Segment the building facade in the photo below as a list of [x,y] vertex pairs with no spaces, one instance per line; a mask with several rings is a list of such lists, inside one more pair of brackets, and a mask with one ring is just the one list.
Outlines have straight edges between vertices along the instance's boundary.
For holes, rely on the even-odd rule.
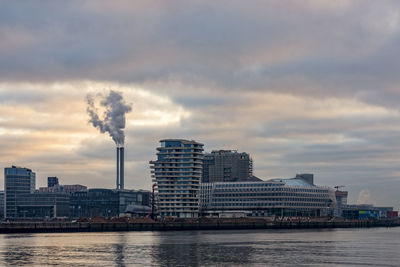
[[59,182],[58,177],[48,177],[48,187],[53,187],[59,185]]
[[107,189],[88,189],[90,190],[76,192],[71,194],[70,205],[70,213],[72,218],[87,218],[99,216],[108,218],[111,217],[117,217],[121,214],[130,211],[131,206],[143,206],[150,207],[150,203],[151,195],[150,191],[123,190]]
[[289,216],[319,216],[328,215],[331,211],[335,204],[334,194],[331,193],[332,189],[319,187],[300,178],[292,178],[290,179],[275,179],[267,181],[249,182],[227,182],[205,183],[201,184],[201,213],[205,216],[220,216],[227,213],[240,213],[244,216],[278,216],[282,217]]
[[3,219],[4,219],[4,206],[5,208],[4,201],[4,191],[0,191],[0,220]]
[[30,169],[13,166],[10,168],[4,168],[4,206],[5,218],[14,218],[18,217],[17,203],[17,199],[22,195],[33,194],[35,190],[35,184],[36,178],[35,173]]
[[216,150],[209,153],[205,153],[204,157],[203,166],[202,181],[203,183],[214,182],[223,182],[244,181],[248,181],[255,180],[253,176],[253,161],[249,154],[244,152],[239,153],[235,150]]
[[46,193],[58,193],[71,194],[76,192],[87,191],[87,187],[82,185],[76,184],[74,185],[55,185],[51,187],[43,187],[39,188],[39,192]]
[[18,196],[17,203],[17,212],[15,218],[24,219],[39,219],[62,218],[66,218],[70,216],[69,212],[69,208],[70,200],[69,196],[65,194],[55,193],[48,193],[36,192],[32,194],[23,194]]
[[198,217],[200,200],[200,186],[202,174],[203,152],[203,144],[193,141],[181,139],[166,139],[160,141],[161,146],[157,148],[157,160],[150,161],[152,177],[157,186],[158,204],[157,202],[158,213],[163,217],[169,216],[183,218],[193,218]]

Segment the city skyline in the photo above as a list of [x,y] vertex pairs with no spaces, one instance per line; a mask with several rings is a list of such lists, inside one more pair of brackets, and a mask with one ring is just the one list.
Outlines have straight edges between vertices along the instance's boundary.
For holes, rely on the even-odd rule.
[[[36,172],[37,186],[44,186],[48,176],[57,176],[67,184],[83,184],[91,187],[115,188],[115,145],[109,136],[100,133],[89,124],[85,98],[88,93],[105,93],[111,89],[122,93],[127,103],[132,103],[132,111],[126,115],[125,174],[125,188],[151,189],[151,180],[148,162],[152,159],[159,140],[166,138],[192,139],[205,144],[204,150],[233,149],[249,153],[254,160],[254,175],[264,180],[280,177],[287,178],[296,173],[314,173],[320,185],[345,185],[349,193],[349,202],[364,202],[382,206],[389,205],[399,209],[400,172],[398,161],[400,155],[399,70],[400,3],[386,0],[384,4],[373,1],[286,1],[222,2],[215,3],[171,1],[167,4],[150,1],[139,5],[123,1],[111,4],[107,1],[85,2],[71,1],[65,4],[4,2],[0,11],[0,32],[3,37],[0,46],[0,162],[2,168],[14,165],[30,168]],[[20,11],[30,4],[29,13]]]

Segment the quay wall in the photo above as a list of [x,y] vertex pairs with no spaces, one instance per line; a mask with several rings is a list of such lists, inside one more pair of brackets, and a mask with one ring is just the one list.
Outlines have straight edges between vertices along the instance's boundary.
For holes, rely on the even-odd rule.
[[349,228],[372,227],[395,227],[400,226],[400,220],[364,221],[308,221],[303,221],[299,222],[291,221],[285,221],[269,222],[262,220],[258,221],[222,221],[200,222],[154,222],[150,223],[114,222],[7,222],[0,223],[0,234],[9,233],[37,233],[60,232],[102,232],[125,231],[158,231],[181,230],[218,230],[241,229],[297,229],[336,228]]

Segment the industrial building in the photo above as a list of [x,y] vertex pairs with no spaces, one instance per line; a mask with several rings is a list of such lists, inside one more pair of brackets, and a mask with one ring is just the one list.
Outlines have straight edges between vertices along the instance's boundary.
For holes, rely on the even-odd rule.
[[259,216],[319,216],[331,214],[336,205],[336,201],[332,189],[317,186],[313,184],[312,176],[306,175],[304,179],[301,175],[297,175],[296,178],[284,179],[274,179],[266,181],[248,182],[226,182],[204,183],[201,186],[201,214],[205,216],[214,216],[221,217],[226,215],[233,216]]
[[90,189],[86,191],[79,191],[71,194],[70,199],[70,217],[75,218],[87,218],[99,216],[108,218],[113,217],[117,217],[126,212],[132,212],[132,208],[139,209],[140,206],[142,210],[149,210],[151,195],[150,191],[123,190],[107,189]]
[[200,196],[199,192],[202,173],[203,151],[203,144],[193,141],[181,139],[166,139],[160,141],[161,146],[157,148],[157,160],[150,161],[152,177],[157,186],[158,200],[158,212],[162,217],[169,216],[184,218],[193,218],[198,217],[199,212]]
[[215,150],[210,153],[204,153],[203,167],[202,180],[203,183],[220,182],[247,181],[259,181],[261,180],[253,176],[253,161],[249,154],[244,152],[239,153],[235,150]]

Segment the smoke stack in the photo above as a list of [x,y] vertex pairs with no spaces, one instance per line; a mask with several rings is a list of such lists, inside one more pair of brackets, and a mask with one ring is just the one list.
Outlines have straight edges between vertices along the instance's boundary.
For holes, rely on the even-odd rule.
[[120,148],[118,147],[116,147],[116,189],[119,189],[120,179],[120,150],[119,152]]
[[119,170],[120,174],[119,189],[124,189],[124,147],[120,147],[120,168]]

